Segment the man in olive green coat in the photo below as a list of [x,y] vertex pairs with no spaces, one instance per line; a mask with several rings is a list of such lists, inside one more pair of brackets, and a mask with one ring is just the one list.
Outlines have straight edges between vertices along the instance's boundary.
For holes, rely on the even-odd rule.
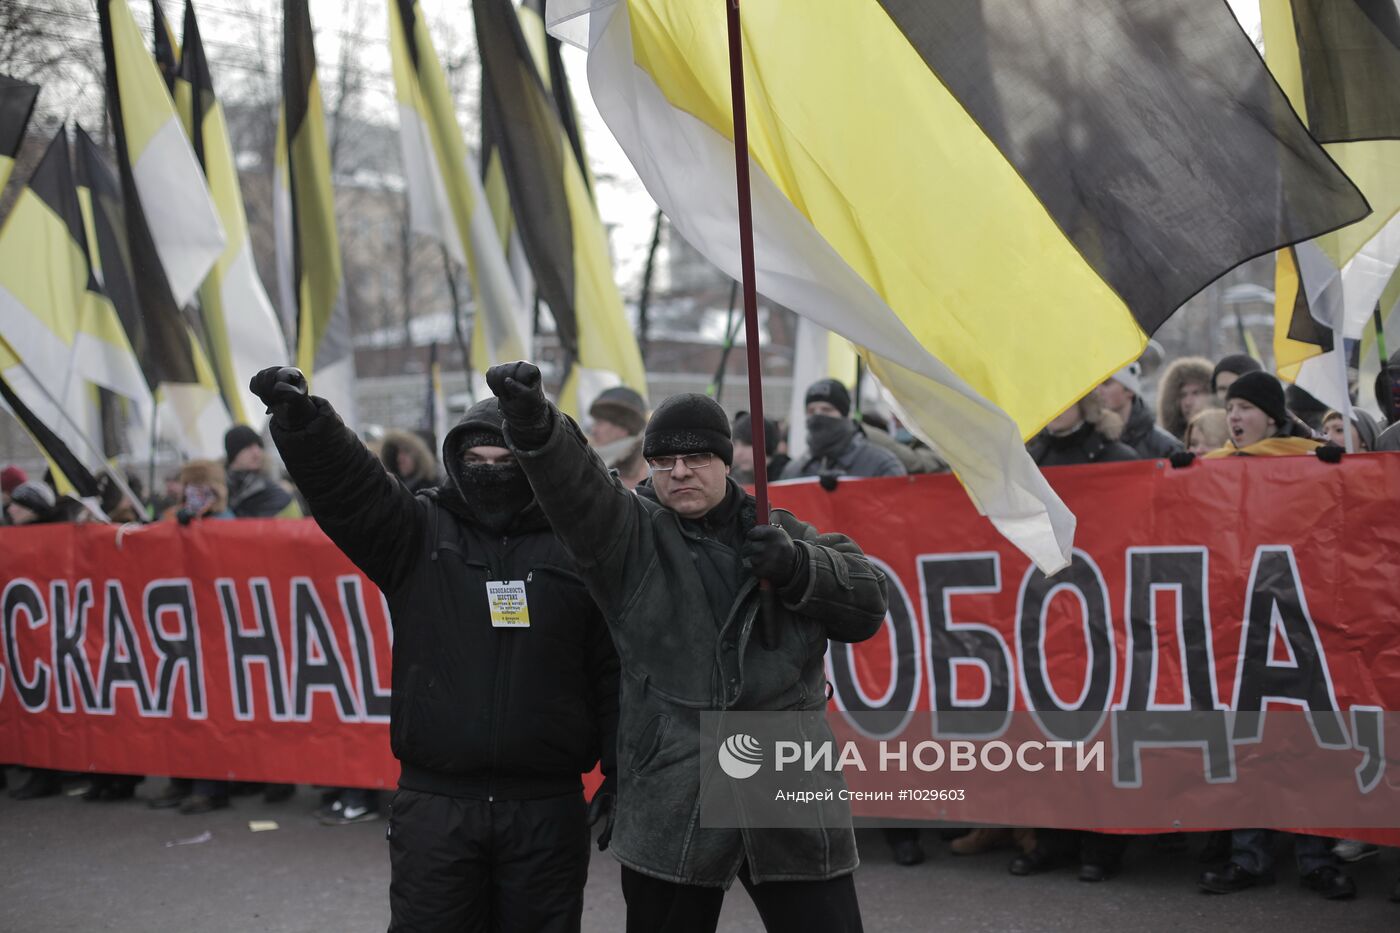
[[[728,477],[733,448],[727,416],[715,401],[700,395],[673,396],[656,409],[646,428],[643,448],[653,477],[630,494],[589,448],[577,426],[546,401],[534,364],[519,362],[493,367],[486,377],[505,414],[506,436],[556,534],[574,559],[611,630],[623,669],[618,755],[619,793],[610,846],[622,865],[629,931],[714,931],[725,890],[739,877],[770,930],[851,931],[862,928],[851,874],[859,863],[849,818],[813,829],[709,828],[700,825],[702,714],[709,711],[821,710],[826,704],[824,660],[828,639],[854,643],[873,636],[886,618],[886,578],[845,535],[821,534],[786,512],[774,512],[772,524],[756,524],[754,499]],[[769,617],[760,622],[760,580],[772,588]]]

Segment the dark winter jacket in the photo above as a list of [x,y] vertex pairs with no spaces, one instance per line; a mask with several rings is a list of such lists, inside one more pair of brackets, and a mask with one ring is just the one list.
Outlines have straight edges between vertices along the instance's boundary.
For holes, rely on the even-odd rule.
[[1059,436],[1043,431],[1027,444],[1028,452],[1039,467],[1074,465],[1103,462],[1121,462],[1139,459],[1136,451],[1120,441],[1113,440],[1101,433],[1095,425],[1086,421],[1070,434]]
[[1157,425],[1151,412],[1140,397],[1134,396],[1131,413],[1127,421],[1120,439],[1122,443],[1133,448],[1141,459],[1159,459],[1168,458],[1174,453],[1183,451],[1184,447],[1181,441]]
[[870,442],[865,435],[858,431],[852,437],[849,445],[838,455],[829,461],[808,455],[789,463],[782,474],[783,479],[820,476],[824,473],[833,473],[844,476],[865,477],[902,476],[908,472],[895,454],[881,448]]
[[300,510],[291,494],[261,472],[245,470],[229,470],[227,477],[230,510],[236,518],[268,518],[277,517],[292,518],[301,517]]
[[[478,527],[453,475],[446,486],[415,495],[393,478],[322,399],[315,399],[319,415],[302,430],[287,430],[273,418],[271,435],[321,529],[385,593],[394,630],[391,747],[402,766],[400,787],[446,795],[492,799],[535,798],[571,792],[602,755],[605,772],[612,774],[617,723],[618,665],[607,629],[574,564],[534,503],[520,514],[503,538]],[[485,589],[488,581],[524,581],[527,596],[529,628],[493,628]],[[444,463],[460,464],[459,428],[444,439]]]
[[[758,582],[742,564],[737,549],[755,520],[753,500],[730,479],[727,499],[699,521],[686,520],[656,501],[645,485],[635,496],[613,478],[572,421],[552,410],[548,438],[536,448],[515,450],[550,521],[578,564],[613,633],[623,669],[618,754],[619,796],[610,849],[623,864],[650,876],[679,883],[728,887],[745,859],[754,881],[827,879],[852,872],[859,862],[849,816],[825,829],[722,829],[699,827],[700,801],[715,762],[702,760],[702,713],[723,710],[818,710],[819,730],[827,735],[824,659],[828,639],[856,643],[875,634],[886,613],[886,579],[845,535],[823,534],[785,512],[773,513],[799,547],[804,560],[792,582],[774,594],[776,645],[766,648],[754,628],[760,604]],[[831,776],[833,790],[845,784],[837,773]],[[508,420],[507,442],[515,445]]]

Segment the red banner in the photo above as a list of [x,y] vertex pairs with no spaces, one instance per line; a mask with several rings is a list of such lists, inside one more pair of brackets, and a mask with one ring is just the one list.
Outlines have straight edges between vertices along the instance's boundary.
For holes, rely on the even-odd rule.
[[[951,476],[843,482],[831,493],[812,483],[774,487],[773,501],[820,527],[847,532],[891,574],[891,611],[883,632],[860,646],[835,645],[828,659],[836,709],[932,712],[952,733],[963,734],[1005,710],[1308,708],[1327,715],[1319,741],[1365,768],[1370,733],[1361,714],[1400,706],[1400,457],[1368,454],[1330,465],[1308,458],[1211,461],[1176,471],[1156,461],[1047,470],[1051,482],[1079,518],[1074,565],[1048,580],[979,517]],[[386,787],[398,776],[387,742],[390,635],[384,599],[310,521],[242,521],[157,525],[123,533],[108,525],[0,529],[0,761],[72,770]],[[1383,755],[1371,754],[1375,779],[1390,782]]]

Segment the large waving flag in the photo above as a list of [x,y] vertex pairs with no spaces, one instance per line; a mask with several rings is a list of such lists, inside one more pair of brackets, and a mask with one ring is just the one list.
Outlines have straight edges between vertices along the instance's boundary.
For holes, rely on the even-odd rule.
[[107,69],[108,108],[111,115],[128,214],[145,229],[177,307],[186,306],[226,245],[224,233],[203,175],[151,54],[147,51],[126,0],[99,0],[98,9]]
[[150,415],[150,393],[124,329],[94,272],[89,256],[89,242],[71,168],[66,130],[59,130],[0,230],[0,331],[4,336],[3,378],[36,423],[45,425],[92,470],[100,466],[103,452],[94,439],[101,436],[101,416],[93,384],[130,399],[143,420]]
[[225,401],[235,422],[260,427],[266,421],[265,408],[248,390],[249,379],[266,366],[290,361],[281,325],[256,271],[235,161],[222,106],[216,96],[193,6],[187,1],[184,16],[184,49],[175,98],[197,158],[205,175],[227,237],[227,245],[199,290],[199,308],[209,358]]
[[647,389],[640,354],[613,277],[606,235],[589,190],[586,174],[561,119],[552,94],[546,87],[511,0],[477,0],[473,6],[481,58],[484,131],[495,140],[514,218],[531,265],[538,294],[550,307],[561,341],[574,364],[560,399],[563,408],[576,414],[603,389],[621,382],[645,396]]
[[451,258],[469,270],[477,312],[474,323],[473,364],[481,372],[494,363],[531,357],[530,318],[515,282],[475,164],[467,150],[444,74],[417,0],[395,0],[389,4],[390,38],[412,229],[440,241]]
[[353,352],[348,312],[342,292],[342,266],[335,217],[331,164],[307,0],[285,0],[282,82],[283,97],[275,159],[274,209],[280,296],[283,314],[292,317],[297,363],[311,382],[312,390],[330,400],[349,424],[355,421]]
[[[120,186],[120,217],[125,237],[118,237],[118,252],[127,262],[138,308],[121,316],[158,402],[163,438],[191,456],[209,456],[222,449],[222,436],[232,422],[199,342],[182,312],[226,247],[225,235],[202,172],[156,64],[146,48],[126,0],[99,0],[98,8],[107,73],[108,108],[114,133]],[[103,267],[114,265],[116,257],[102,254]]]
[[40,87],[0,74],[0,191],[5,186],[22,142],[39,93]]
[[[1348,402],[1346,347],[1361,338],[1400,263],[1400,11],[1392,0],[1260,0],[1266,58],[1281,87],[1314,136],[1364,193],[1374,212],[1362,220],[1280,254],[1276,272],[1276,367],[1279,373],[1341,411]],[[1299,336],[1316,331],[1313,341]]]
[[[897,415],[954,467],[978,507],[1040,566],[1052,569],[1067,563],[1074,520],[1030,462],[1021,441],[1142,351],[1148,336],[1190,295],[1244,259],[1363,217],[1367,204],[1298,123],[1226,5],[1213,0],[1043,0],[1034,4],[1005,0],[844,0],[813,16],[806,0],[770,0],[744,6],[743,33],[758,290],[860,346],[871,372],[898,401]],[[602,115],[675,228],[729,276],[740,276],[725,5],[685,0],[555,0],[548,9],[558,35],[587,45],[589,86]]]

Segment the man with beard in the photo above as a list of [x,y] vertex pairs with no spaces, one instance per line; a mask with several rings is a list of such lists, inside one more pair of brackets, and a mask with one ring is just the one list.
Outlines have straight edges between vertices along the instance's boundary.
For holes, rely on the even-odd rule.
[[[712,933],[717,927],[725,891],[738,878],[771,933],[859,933],[862,923],[852,874],[858,861],[849,815],[827,814],[819,826],[745,829],[704,826],[701,810],[712,771],[701,766],[706,711],[792,711],[816,739],[830,734],[821,715],[827,702],[824,661],[829,639],[858,643],[880,630],[887,610],[886,579],[847,536],[818,531],[785,511],[774,510],[770,523],[758,523],[755,501],[729,476],[734,449],[728,419],[717,401],[699,394],[672,395],[652,413],[642,437],[652,479],[631,494],[612,476],[574,423],[545,400],[538,367],[523,361],[491,367],[486,380],[501,402],[509,442],[557,533],[573,554],[614,635],[623,669],[618,755],[619,797],[612,851],[622,866],[628,933]],[[815,772],[830,794],[846,790],[842,777]]]
[[473,406],[443,440],[446,485],[412,494],[365,448],[324,399],[309,395],[300,370],[274,367],[255,375],[249,388],[270,407],[272,438],[322,530],[386,595],[394,629],[390,746],[403,767],[389,822],[392,931],[466,929],[501,931],[578,931],[588,862],[588,821],[580,777],[601,758],[607,779],[595,802],[610,801],[617,720],[618,662],[601,615],[538,506],[525,475],[504,442],[499,404],[493,397]]
[[808,451],[804,457],[793,460],[783,472],[782,479],[816,476],[827,477],[845,476],[862,477],[899,476],[907,475],[907,471],[894,454],[870,443],[855,422],[850,419],[851,400],[846,387],[836,380],[827,378],[817,381],[808,388],[804,400],[806,406]]

